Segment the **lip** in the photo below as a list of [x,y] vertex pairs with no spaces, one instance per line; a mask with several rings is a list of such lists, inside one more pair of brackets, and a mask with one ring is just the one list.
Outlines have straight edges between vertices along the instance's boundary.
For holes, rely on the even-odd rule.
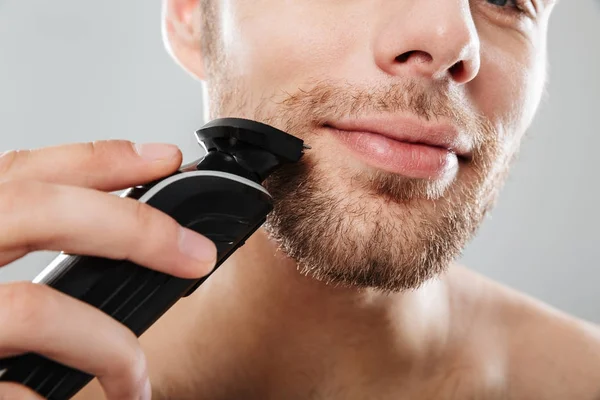
[[460,134],[459,130],[449,123],[426,124],[415,118],[404,118],[393,116],[382,116],[368,118],[328,121],[322,126],[363,161],[377,168],[408,177],[423,179],[439,179],[450,174],[457,173],[459,161],[467,161],[471,159],[471,147],[467,138]]
[[362,132],[381,135],[399,142],[436,147],[455,154],[460,158],[467,161],[471,159],[472,154],[471,145],[466,137],[460,134],[457,128],[448,123],[426,124],[417,119],[387,116],[356,119],[350,119],[328,122],[324,124],[327,127],[342,131],[351,132]]

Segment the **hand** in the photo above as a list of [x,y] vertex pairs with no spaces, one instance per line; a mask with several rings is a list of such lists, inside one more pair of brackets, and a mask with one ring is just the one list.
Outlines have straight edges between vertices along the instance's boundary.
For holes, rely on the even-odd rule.
[[[215,265],[217,255],[215,246],[210,240],[181,226],[169,216],[143,203],[106,193],[149,182],[165,176],[177,170],[181,163],[181,153],[176,146],[153,144],[138,146],[126,141],[101,141],[92,143],[66,145],[30,151],[7,152],[0,157],[0,267],[36,250],[61,250],[67,253],[123,259],[175,276],[185,278],[199,278],[209,273]],[[128,328],[91,306],[44,285],[20,282],[0,285],[0,359],[32,351],[97,377],[108,399],[150,399],[150,388],[144,355],[136,337]],[[41,398],[26,387],[0,382],[0,399]]]

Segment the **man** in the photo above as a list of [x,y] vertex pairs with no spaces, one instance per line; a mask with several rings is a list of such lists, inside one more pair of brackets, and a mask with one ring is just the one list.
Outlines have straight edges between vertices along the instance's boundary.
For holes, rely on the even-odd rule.
[[[76,397],[82,399],[119,399],[150,398],[146,377],[150,377],[153,399],[461,399],[600,399],[600,330],[476,274],[453,263],[491,207],[521,140],[537,109],[545,81],[547,24],[554,5],[553,0],[318,0],[164,0],[164,34],[171,54],[183,68],[206,84],[209,119],[228,116],[261,120],[300,137],[313,147],[300,164],[285,168],[265,183],[277,203],[266,224],[193,295],[180,301],[137,342],[128,331],[91,308],[44,288],[22,283],[2,286],[0,357],[32,349],[99,377]],[[200,237],[178,231],[174,221],[134,202],[101,193],[167,175],[180,165],[180,152],[156,145],[142,146],[139,158],[127,142],[105,142],[6,154],[0,161],[4,182],[0,205],[2,223],[10,228],[0,236],[4,264],[40,247],[129,259],[180,276],[202,276],[214,265],[214,248]],[[58,224],[52,222],[76,203],[84,211]],[[31,391],[4,383],[0,389],[6,398]],[[26,211],[48,221],[33,229],[22,216]],[[124,233],[113,221],[131,221]]]

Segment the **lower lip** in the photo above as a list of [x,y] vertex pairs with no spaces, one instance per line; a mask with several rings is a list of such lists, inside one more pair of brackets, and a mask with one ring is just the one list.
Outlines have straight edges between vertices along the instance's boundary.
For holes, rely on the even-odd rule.
[[402,142],[375,133],[365,132],[346,131],[328,127],[327,129],[362,161],[376,168],[390,172],[410,178],[421,179],[439,179],[456,170],[458,166],[458,158],[456,154],[445,149],[427,145]]

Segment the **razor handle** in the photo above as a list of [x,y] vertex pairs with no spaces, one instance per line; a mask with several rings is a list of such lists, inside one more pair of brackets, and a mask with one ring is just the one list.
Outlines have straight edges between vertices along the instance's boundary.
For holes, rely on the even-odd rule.
[[[201,170],[201,163],[195,166],[181,169],[167,178],[133,188],[121,196],[137,199],[173,217],[178,223],[207,237],[215,243],[218,251],[217,268],[263,224],[267,215],[273,208],[271,197],[261,185],[238,175],[216,170]],[[209,277],[198,279],[182,279],[149,269],[126,260],[116,260],[87,256],[62,254],[42,272],[34,282],[47,285],[95,307],[109,315],[132,330],[138,337],[181,298],[190,294]],[[6,366],[0,367],[0,381],[16,382],[27,386],[45,398],[53,400],[63,400],[70,399],[94,378],[89,375],[33,353],[28,353],[10,359]]]

